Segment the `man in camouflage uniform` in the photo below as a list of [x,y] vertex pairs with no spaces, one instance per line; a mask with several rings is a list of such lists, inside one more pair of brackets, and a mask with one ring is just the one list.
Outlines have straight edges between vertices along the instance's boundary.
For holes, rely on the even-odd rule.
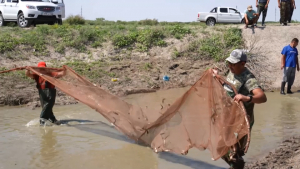
[[[245,65],[247,61],[247,56],[243,50],[236,49],[238,50],[233,50],[229,57],[226,60],[227,63],[230,70],[229,74],[227,76],[227,81],[233,85],[239,93],[236,96],[233,91],[233,90],[229,88],[225,88],[230,96],[236,101],[242,101],[246,110],[249,119],[250,127],[250,131],[254,123],[254,103],[258,104],[263,103],[267,101],[266,95],[258,84],[257,80],[253,74],[249,70]],[[238,146],[238,150],[234,158],[236,160],[230,160],[229,156],[230,152],[221,159],[225,160],[232,168],[244,168],[244,161],[242,157],[244,154],[244,149],[247,139],[247,135],[241,139],[237,145],[241,145],[241,147]]]
[[278,0],[278,6],[280,9],[280,22],[282,26],[287,26],[287,22],[289,21],[291,13],[291,4],[294,4],[294,0]]

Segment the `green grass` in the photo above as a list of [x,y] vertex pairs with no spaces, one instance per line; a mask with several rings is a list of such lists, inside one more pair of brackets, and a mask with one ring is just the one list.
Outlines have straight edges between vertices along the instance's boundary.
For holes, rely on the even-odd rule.
[[236,28],[227,28],[221,29],[216,27],[215,29],[219,32],[207,35],[205,38],[194,41],[193,42],[189,44],[189,47],[187,51],[181,54],[174,50],[174,54],[178,56],[183,55],[187,57],[193,57],[191,58],[195,60],[202,59],[213,59],[216,61],[223,61],[230,54],[232,50],[240,48],[242,48],[243,44],[242,36],[242,32],[240,29]]
[[49,47],[53,47],[57,53],[64,54],[67,48],[74,49],[80,52],[88,52],[86,48],[90,47],[94,48],[101,47],[104,42],[112,42],[115,48],[124,48],[135,49],[142,52],[147,52],[151,47],[156,46],[164,47],[168,45],[165,40],[167,38],[176,38],[180,39],[193,32],[189,27],[189,24],[177,23],[161,23],[156,20],[145,20],[128,22],[120,21],[115,22],[113,21],[107,21],[103,18],[98,18],[94,21],[85,20],[79,16],[70,16],[64,21],[63,25],[37,25],[37,27],[33,29],[22,29],[14,25],[12,25],[1,28],[0,33],[0,54],[8,53],[19,47],[26,48],[27,51],[34,51],[33,54],[37,56],[49,56]]
[[[37,56],[49,56],[51,48],[58,53],[64,55],[68,49],[75,49],[76,52],[89,53],[89,48],[95,48],[102,47],[105,42],[111,42],[115,49],[124,49],[128,51],[148,52],[154,46],[165,47],[169,45],[166,40],[169,38],[175,38],[180,40],[189,35],[190,35],[198,40],[190,42],[188,50],[183,52],[175,50],[172,55],[176,58],[183,56],[188,57],[193,59],[212,58],[220,62],[232,49],[242,47],[242,42],[241,31],[236,28],[225,28],[216,26],[212,28],[216,33],[210,32],[205,24],[197,22],[159,22],[155,19],[149,19],[138,21],[107,21],[103,18],[97,18],[95,21],[85,20],[79,16],[70,16],[64,21],[63,25],[39,25],[33,29],[22,29],[16,26],[8,26],[0,29],[0,54],[4,57],[11,59],[17,59],[22,60],[27,58],[23,54],[24,51]],[[198,39],[196,34],[203,33],[204,38]],[[110,59],[122,60],[117,55]]]

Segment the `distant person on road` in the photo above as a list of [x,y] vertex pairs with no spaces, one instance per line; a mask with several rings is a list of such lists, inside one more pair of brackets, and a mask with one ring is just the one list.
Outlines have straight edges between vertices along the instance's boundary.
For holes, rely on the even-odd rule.
[[292,17],[294,9],[296,9],[296,7],[295,0],[293,1],[295,2],[291,3],[291,10],[290,14],[289,23],[291,23],[292,19]]
[[260,16],[263,11],[262,26],[265,26],[265,21],[267,14],[269,2],[271,0],[256,0],[256,5],[258,13],[258,20]]
[[[46,120],[58,125],[60,124],[59,122],[54,115],[52,110],[55,103],[56,93],[56,91],[55,86],[50,83],[37,75],[33,73],[32,73],[28,70],[26,70],[26,76],[27,76],[35,80],[36,82],[36,86],[38,90],[39,94],[40,102],[41,102],[42,110],[40,116],[40,125],[45,125]],[[52,73],[52,77],[54,77],[58,78],[63,76],[65,71],[61,72],[54,72]],[[46,63],[44,62],[39,62],[38,65],[38,67],[46,67]]]
[[287,26],[287,22],[290,20],[291,12],[291,4],[294,4],[294,0],[278,0],[278,6],[280,9],[280,24],[283,26]]
[[299,42],[300,41],[296,38],[294,38],[289,45],[285,46],[282,51],[281,54],[282,54],[281,61],[281,70],[283,70],[283,80],[281,86],[281,92],[279,92],[283,95],[285,95],[285,86],[287,82],[288,84],[287,89],[287,93],[289,94],[293,94],[293,91],[292,93],[291,88],[294,82],[296,70],[296,66],[299,73],[299,64],[297,46]]
[[257,28],[257,25],[258,15],[255,10],[254,11],[251,4],[250,6],[248,6],[246,11],[245,12],[245,17],[244,15],[245,21],[245,29],[249,28],[248,27],[248,25],[252,25],[252,27]]

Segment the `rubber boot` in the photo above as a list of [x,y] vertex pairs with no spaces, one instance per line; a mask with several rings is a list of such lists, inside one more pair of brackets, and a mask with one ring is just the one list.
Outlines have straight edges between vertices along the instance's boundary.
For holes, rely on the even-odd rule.
[[287,90],[287,94],[293,94],[293,92],[291,90],[291,85],[288,85]]
[[285,95],[284,89],[285,91],[285,86],[286,82],[282,82],[281,86],[281,90],[280,94]]

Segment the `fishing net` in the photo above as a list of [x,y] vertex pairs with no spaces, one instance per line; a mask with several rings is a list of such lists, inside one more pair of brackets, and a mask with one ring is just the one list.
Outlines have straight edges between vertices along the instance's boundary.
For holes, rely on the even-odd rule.
[[[224,155],[237,144],[241,138],[248,135],[248,139],[245,151],[246,152],[249,145],[250,138],[249,125],[248,119],[242,103],[237,103],[228,95],[224,89],[223,85],[227,84],[233,89],[235,88],[220,76],[213,73],[212,69],[207,70],[195,84],[184,94],[168,107],[164,109],[160,108],[161,105],[157,105],[159,108],[140,107],[135,105],[129,104],[118,97],[113,95],[79,75],[69,67],[63,65],[63,69],[34,67],[18,68],[13,70],[18,70],[27,69],[48,81],[65,93],[94,109],[102,115],[120,131],[132,139],[136,141],[145,143],[153,148],[155,152],[168,151],[179,154],[187,154],[189,149],[194,147],[200,150],[210,149],[213,160],[217,160]],[[62,71],[66,72],[64,76],[60,78],[55,78],[51,77],[52,72],[60,72]],[[1,74],[12,70],[0,72]]]

